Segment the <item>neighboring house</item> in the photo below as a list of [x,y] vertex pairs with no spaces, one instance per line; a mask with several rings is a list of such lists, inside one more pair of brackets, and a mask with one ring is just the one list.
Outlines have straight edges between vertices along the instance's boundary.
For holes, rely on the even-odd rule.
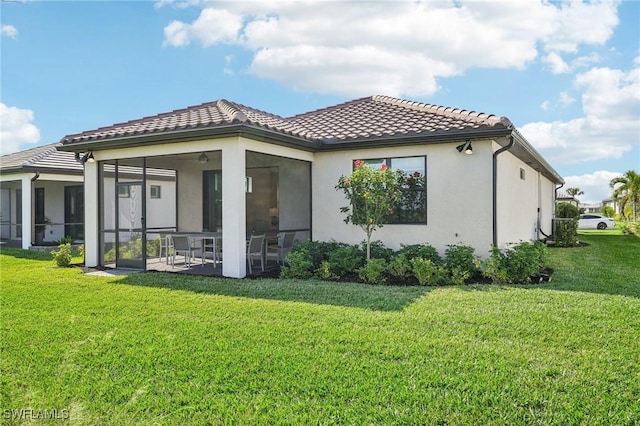
[[83,165],[75,161],[74,154],[70,152],[61,152],[56,149],[57,144],[48,144],[12,154],[3,155],[0,159],[0,230],[2,240],[12,240],[20,243],[21,247],[27,249],[34,245],[52,244],[65,236],[69,236],[81,242],[84,237],[84,206]]
[[579,208],[581,212],[588,213],[597,213],[602,211],[603,204],[601,203],[579,203]]
[[556,202],[558,203],[563,202],[571,204],[575,206],[575,207],[579,207],[579,202],[576,198],[565,193],[559,193],[556,198]]
[[619,203],[615,199],[611,198],[606,199],[602,201],[602,206],[604,207],[608,206],[613,208],[616,215],[617,214],[621,214]]
[[[85,164],[85,249],[87,266],[105,265],[105,253],[131,234],[118,222],[116,212],[107,212],[101,207],[127,188],[143,188],[150,169],[175,171],[177,186],[174,222],[161,225],[180,231],[222,230],[223,276],[238,277],[246,276],[246,237],[253,232],[296,231],[299,239],[330,240],[357,243],[365,239],[361,228],[346,224],[339,208],[347,204],[344,195],[334,189],[341,175],[351,174],[355,159],[385,165],[416,177],[419,183],[405,189],[407,199],[413,200],[409,207],[402,205],[394,212],[395,221],[373,234],[391,248],[399,248],[401,244],[429,243],[443,252],[448,244],[468,244],[485,257],[493,244],[502,247],[511,242],[536,239],[551,232],[556,186],[565,182],[514,127],[508,118],[380,96],[359,99],[319,110],[285,118],[224,100],[220,100],[63,137],[61,150],[93,156],[97,162]],[[159,226],[148,230],[148,223],[163,214],[142,203],[128,206],[119,214],[132,216],[148,242],[157,237]],[[105,170],[110,166],[115,172],[117,190],[105,182]],[[139,174],[138,180],[120,176],[122,167],[134,167]],[[138,267],[146,268],[144,250]]]
[[[55,148],[60,144],[54,143],[0,157],[0,224],[1,240],[17,242],[25,249],[35,246],[54,245],[64,237],[70,237],[79,244],[84,241],[84,193],[83,160],[87,159],[70,152],[59,151]],[[175,173],[171,171],[151,171],[148,188],[148,206],[163,212],[162,218],[173,223],[175,216]],[[115,188],[114,169],[106,167],[105,180],[105,188]],[[130,192],[122,191],[119,197],[120,206],[136,200]],[[137,180],[136,171],[125,167],[121,174],[125,179]],[[101,206],[105,212],[114,211],[114,200],[110,200]],[[157,226],[152,221],[148,226]]]

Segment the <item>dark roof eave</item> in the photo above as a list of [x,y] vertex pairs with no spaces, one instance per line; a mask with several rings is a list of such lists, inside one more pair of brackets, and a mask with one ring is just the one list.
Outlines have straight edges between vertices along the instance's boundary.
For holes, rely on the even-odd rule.
[[533,147],[516,129],[513,133],[514,138],[527,154],[539,167],[533,167],[542,173],[557,184],[564,184],[565,180],[560,175]]
[[389,147],[396,146],[400,143],[404,144],[437,143],[448,143],[456,141],[471,139],[485,139],[505,137],[511,135],[511,129],[507,128],[497,129],[474,129],[469,131],[438,133],[426,133],[403,135],[394,135],[379,137],[360,138],[345,140],[324,140],[319,150],[331,150],[354,149],[374,147]]
[[262,141],[309,151],[317,149],[318,143],[294,136],[285,134],[270,129],[247,125],[241,123],[223,126],[189,129],[183,129],[175,131],[143,134],[101,139],[94,139],[78,142],[73,142],[63,139],[61,146],[57,147],[58,150],[73,152],[98,151],[108,149],[161,144],[202,140],[213,138],[246,136],[254,140]]
[[0,169],[0,174],[5,175],[24,173],[35,173],[62,174],[83,176],[84,172],[83,170],[71,169],[65,169],[48,167],[26,166],[15,166],[11,167]]

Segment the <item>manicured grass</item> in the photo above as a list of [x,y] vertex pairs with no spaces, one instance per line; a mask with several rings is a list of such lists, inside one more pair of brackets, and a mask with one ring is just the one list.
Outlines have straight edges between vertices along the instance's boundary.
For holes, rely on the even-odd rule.
[[0,253],[1,304],[0,409],[67,410],[74,424],[496,424],[639,424],[640,412],[640,239],[623,235],[581,234],[588,247],[550,250],[550,266],[556,270],[551,284],[523,286],[481,285],[443,288],[385,287],[315,281],[265,280],[227,280],[153,273],[107,278],[85,276],[77,269],[59,269],[44,255],[7,250]]

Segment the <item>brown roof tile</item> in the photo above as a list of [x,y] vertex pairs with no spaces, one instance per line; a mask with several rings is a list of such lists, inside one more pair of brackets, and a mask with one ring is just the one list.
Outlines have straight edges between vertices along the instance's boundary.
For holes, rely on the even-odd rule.
[[14,153],[4,155],[0,157],[0,171],[4,173],[11,171],[15,172],[26,169],[31,170],[45,169],[58,170],[62,173],[67,172],[81,173],[84,170],[82,164],[76,162],[74,153],[59,151],[55,148],[61,144],[53,143]]
[[384,96],[372,96],[286,118],[222,99],[161,114],[67,136],[62,140],[63,144],[104,140],[158,133],[208,128],[217,128],[230,125],[241,125],[266,129],[312,142],[333,141],[345,141],[409,135],[423,135],[460,132],[484,128],[511,128],[511,123],[507,118],[470,111],[415,102]]

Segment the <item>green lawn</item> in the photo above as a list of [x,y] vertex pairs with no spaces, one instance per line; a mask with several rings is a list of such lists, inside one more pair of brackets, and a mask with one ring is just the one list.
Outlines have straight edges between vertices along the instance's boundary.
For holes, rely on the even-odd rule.
[[580,238],[588,247],[550,250],[550,266],[556,270],[551,284],[518,286],[484,285],[440,288],[384,287],[316,281],[214,279],[153,273],[107,278],[85,276],[77,269],[59,269],[45,255],[8,249],[0,254],[1,301],[0,408],[5,422],[28,409],[68,412],[72,424],[367,424],[542,424],[631,425],[640,423],[640,238],[604,233],[583,233]]

